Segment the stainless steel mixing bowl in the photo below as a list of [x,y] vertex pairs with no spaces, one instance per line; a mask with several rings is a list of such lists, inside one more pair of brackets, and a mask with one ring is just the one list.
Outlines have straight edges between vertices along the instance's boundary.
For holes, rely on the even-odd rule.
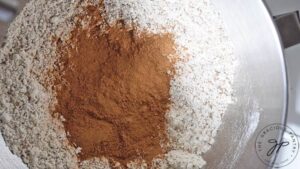
[[[275,27],[266,7],[261,0],[213,0],[221,15],[227,28],[229,35],[233,42],[236,54],[240,60],[234,87],[236,91],[237,102],[231,105],[224,117],[224,121],[216,138],[216,142],[208,153],[204,154],[204,157],[207,162],[206,168],[211,169],[263,169],[269,167],[261,162],[256,153],[255,148],[255,138],[260,130],[270,124],[275,123],[284,123],[287,100],[287,84],[285,68],[281,44]],[[24,168],[20,161],[13,158],[9,155],[7,151],[0,151],[0,168],[13,169],[19,169]],[[4,143],[0,141],[0,150],[4,149]],[[281,133],[276,133],[273,137],[279,137]]]
[[[234,87],[236,91],[237,101],[235,104],[231,105],[224,117],[223,125],[222,125],[211,150],[204,156],[208,163],[206,168],[213,169],[229,169],[233,168],[242,169],[257,169],[272,168],[260,161],[255,149],[255,140],[260,130],[273,123],[284,123],[286,114],[287,102],[287,81],[285,65],[281,43],[276,29],[272,19],[263,1],[259,0],[213,0],[223,19],[230,37],[233,42],[236,54],[239,58],[239,66]],[[272,137],[279,138],[282,133],[278,133]],[[270,162],[275,158],[270,156]]]

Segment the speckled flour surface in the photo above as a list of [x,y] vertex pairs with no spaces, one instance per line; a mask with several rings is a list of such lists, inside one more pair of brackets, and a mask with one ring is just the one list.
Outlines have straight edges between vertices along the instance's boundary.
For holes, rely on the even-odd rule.
[[[167,114],[168,132],[172,149],[166,154],[164,159],[153,159],[153,166],[160,168],[190,169],[199,168],[206,164],[201,155],[209,150],[214,141],[218,129],[222,121],[222,117],[228,106],[234,101],[232,87],[234,70],[236,62],[232,50],[231,44],[226,35],[220,17],[211,4],[210,0],[113,0],[105,0],[104,3],[108,22],[112,24],[122,18],[127,24],[136,26],[137,30],[158,33],[171,32],[174,36],[180,61],[176,65],[177,73],[171,83],[171,98],[172,104],[170,110]],[[21,13],[10,27],[6,44],[0,51],[0,128],[4,138],[11,151],[21,157],[30,168],[110,168],[108,160],[104,158],[95,158],[87,161],[79,162],[76,156],[77,150],[68,144],[62,122],[51,117],[50,109],[55,103],[54,93],[43,85],[43,74],[52,69],[57,58],[55,52],[57,47],[52,43],[54,37],[59,37],[63,40],[67,40],[76,21],[76,16],[83,13],[83,11],[88,4],[98,4],[98,0],[91,1],[71,0],[73,1],[58,0],[52,1],[40,0],[29,2]],[[138,165],[133,162],[127,166],[131,168],[148,168],[144,165]],[[87,20],[81,23],[86,25]]]

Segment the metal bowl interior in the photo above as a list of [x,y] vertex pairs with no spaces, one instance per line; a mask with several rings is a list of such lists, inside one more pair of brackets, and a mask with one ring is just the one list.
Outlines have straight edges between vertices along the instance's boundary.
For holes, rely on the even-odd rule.
[[[210,151],[204,154],[204,158],[207,162],[206,168],[212,169],[251,168],[269,168],[269,166],[263,163],[256,154],[255,145],[256,138],[260,130],[269,125],[275,123],[284,123],[285,121],[287,102],[287,81],[285,65],[281,43],[276,29],[267,8],[262,0],[253,0],[249,1],[239,0],[213,0],[214,3],[224,21],[230,39],[232,40],[239,64],[234,85],[235,93],[237,101],[228,108],[228,112],[223,116],[224,120],[219,132]],[[276,133],[275,138],[279,138],[282,133]],[[275,157],[270,157],[271,161]]]
[[[260,161],[255,151],[255,140],[259,131],[266,126],[272,123],[284,123],[287,100],[287,87],[285,67],[282,52],[282,48],[275,27],[269,14],[264,4],[261,0],[253,0],[249,1],[241,0],[212,0],[220,11],[221,16],[224,20],[229,36],[233,42],[237,56],[239,57],[239,64],[234,87],[236,92],[237,102],[229,107],[228,111],[224,117],[224,121],[216,138],[216,142],[212,146],[211,150],[203,156],[207,162],[206,168],[210,169],[251,168],[267,168],[267,166]],[[19,158],[12,157],[7,148],[0,155],[0,168],[26,168]],[[4,142],[0,139],[0,147],[5,147]],[[279,134],[273,137],[281,136]]]

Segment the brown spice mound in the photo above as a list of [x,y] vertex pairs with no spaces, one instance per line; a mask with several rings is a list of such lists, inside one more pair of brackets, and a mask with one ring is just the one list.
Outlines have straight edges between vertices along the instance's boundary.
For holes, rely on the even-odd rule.
[[[168,110],[170,102],[170,96],[169,92],[171,76],[168,72],[172,71],[172,64],[168,58],[169,54],[174,54],[174,43],[170,34],[158,35],[152,34],[145,32],[138,33],[133,29],[127,29],[121,21],[114,26],[106,28],[103,31],[95,22],[91,22],[89,28],[85,29],[79,26],[73,31],[70,40],[64,44],[58,41],[59,50],[58,52],[61,56],[61,60],[64,66],[61,76],[66,83],[59,81],[60,87],[55,87],[58,102],[55,108],[55,112],[62,114],[65,119],[64,125],[66,130],[69,134],[68,138],[74,145],[82,148],[79,158],[83,160],[94,157],[105,157],[113,161],[120,162],[124,167],[129,162],[141,158],[151,165],[152,159],[166,152],[166,146],[168,142],[166,130],[166,123],[165,114]],[[90,12],[90,15],[95,15],[96,12]],[[99,20],[101,17],[93,16]]]

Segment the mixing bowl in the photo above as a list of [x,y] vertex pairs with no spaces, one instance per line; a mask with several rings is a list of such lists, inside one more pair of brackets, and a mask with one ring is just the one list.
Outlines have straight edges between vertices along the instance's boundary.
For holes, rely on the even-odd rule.
[[[227,113],[225,114],[223,123],[212,147],[203,157],[207,162],[205,168],[212,169],[231,169],[235,168],[242,169],[258,169],[269,168],[269,166],[263,163],[258,156],[256,152],[255,145],[256,138],[260,130],[269,125],[275,123],[284,123],[285,119],[287,100],[287,84],[285,66],[280,40],[271,17],[263,1],[259,0],[213,0],[213,2],[220,11],[220,15],[224,20],[229,36],[233,43],[234,47],[239,63],[238,69],[234,85],[236,100],[228,109]],[[10,169],[15,168],[21,169],[26,167],[18,160],[14,159],[5,147],[4,142],[0,140],[0,150],[6,151],[0,151],[0,168]],[[279,138],[282,133],[278,132],[271,137]],[[275,156],[270,156],[270,161],[274,160]]]
[[[244,169],[259,169],[270,168],[271,164],[267,165],[261,161],[257,154],[255,147],[256,138],[261,130],[265,127],[271,124],[278,123],[284,124],[285,120],[287,105],[287,81],[285,65],[281,42],[272,19],[263,1],[259,0],[253,0],[249,1],[241,0],[213,0],[214,4],[218,8],[226,26],[231,40],[233,42],[235,51],[239,61],[237,74],[234,85],[235,93],[237,98],[236,102],[230,106],[227,113],[225,114],[223,124],[210,151],[203,156],[208,162],[205,168],[214,169],[229,169],[233,168]],[[280,138],[281,132],[274,132],[272,138]],[[270,162],[276,158],[274,156],[270,156]]]

